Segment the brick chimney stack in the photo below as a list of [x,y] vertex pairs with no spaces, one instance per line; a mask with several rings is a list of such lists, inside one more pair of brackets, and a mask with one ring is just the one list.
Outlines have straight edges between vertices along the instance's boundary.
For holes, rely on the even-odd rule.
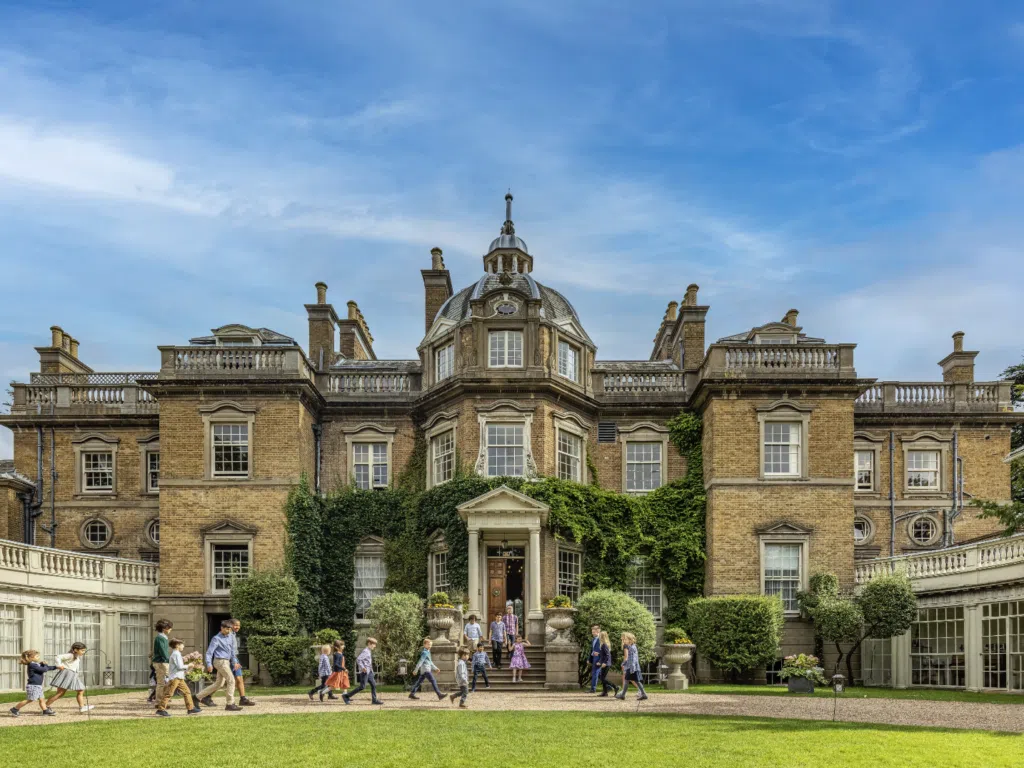
[[681,332],[679,337],[682,348],[682,366],[684,371],[688,373],[695,373],[702,365],[705,355],[705,330],[706,316],[709,306],[703,305],[698,305],[698,297],[699,285],[691,284],[687,287],[680,313]]
[[319,371],[325,371],[333,365],[336,355],[335,341],[338,319],[333,306],[327,303],[327,284],[321,281],[316,283],[317,300],[315,304],[309,304],[305,305],[308,317],[309,337],[308,354],[310,361],[315,369]]
[[782,322],[792,327],[797,327],[798,310],[794,309],[788,310],[783,319]]
[[355,360],[373,360],[377,359],[372,347],[373,338],[369,331],[368,325],[355,300],[349,300],[347,304],[348,313],[347,318],[338,321],[339,335],[339,351],[346,359]]
[[953,352],[939,362],[943,375],[943,381],[947,383],[974,383],[974,359],[978,355],[978,351],[964,351],[964,331],[958,331],[952,334],[953,342]]
[[429,331],[441,307],[451,296],[453,292],[450,274],[444,265],[442,249],[435,247],[431,249],[431,269],[421,271],[425,292],[425,334]]

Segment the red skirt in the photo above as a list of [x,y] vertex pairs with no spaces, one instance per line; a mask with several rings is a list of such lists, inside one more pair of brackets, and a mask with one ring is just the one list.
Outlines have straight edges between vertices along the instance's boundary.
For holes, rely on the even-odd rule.
[[347,671],[333,672],[328,678],[326,684],[330,689],[344,690],[350,687],[349,677]]

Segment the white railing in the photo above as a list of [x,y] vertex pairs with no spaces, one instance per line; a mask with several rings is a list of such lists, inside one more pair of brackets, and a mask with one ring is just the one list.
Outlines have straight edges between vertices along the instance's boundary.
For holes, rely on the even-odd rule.
[[952,386],[944,383],[896,383],[894,399],[897,404],[905,406],[915,406],[928,407],[948,403],[952,398]]
[[[143,593],[151,592],[155,596],[159,578],[159,565],[147,562],[89,555],[62,550],[27,545],[6,541],[0,541],[0,570],[21,573],[27,576],[53,577],[59,582],[50,582],[49,586],[56,588],[66,584],[65,579],[75,580],[74,590],[103,593],[116,590],[107,589],[105,585],[129,585],[143,588]],[[0,576],[0,583],[11,579]]]
[[118,405],[124,404],[124,386],[112,386],[71,387],[71,405],[87,404]]
[[998,383],[974,383],[969,385],[967,391],[968,401],[972,403],[993,404],[998,404],[1000,400],[1000,388]]
[[159,403],[136,382],[117,384],[76,384],[64,383],[55,385],[14,383],[14,400],[11,413],[23,413],[41,409],[59,411],[66,409],[90,413],[119,411],[123,413],[138,413],[157,412]]
[[969,383],[884,381],[874,383],[855,400],[855,407],[862,411],[936,411],[940,412],[979,411],[1007,411],[1012,409],[1010,382],[973,382]]
[[724,347],[724,370],[746,372],[792,372],[837,371],[840,367],[840,350],[839,346],[759,345],[745,345],[741,347]]
[[191,347],[174,350],[173,369],[177,372],[238,371],[281,371],[285,369],[286,351],[259,347],[247,348],[213,348]]
[[904,573],[912,580],[969,573],[1006,566],[1021,565],[1024,571],[1024,533],[1012,537],[929,552],[860,562],[855,565],[855,583],[862,584],[877,576],[899,572]]
[[401,373],[333,373],[328,376],[328,392],[335,394],[377,394],[408,393],[413,391],[413,379],[409,374]]
[[29,383],[43,385],[57,385],[61,384],[74,385],[103,385],[130,384],[138,381],[151,380],[157,377],[156,372],[110,372],[46,374],[32,371]]
[[884,397],[884,387],[880,384],[873,384],[866,391],[856,398],[855,405],[868,405],[882,402]]
[[603,389],[605,394],[617,394],[638,395],[654,393],[682,393],[685,389],[683,372],[677,372],[618,371],[603,373]]

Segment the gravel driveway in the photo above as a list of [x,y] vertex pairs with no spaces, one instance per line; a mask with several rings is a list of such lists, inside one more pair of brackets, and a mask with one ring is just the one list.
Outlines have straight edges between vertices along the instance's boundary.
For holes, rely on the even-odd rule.
[[[470,696],[470,709],[479,711],[576,711],[674,714],[832,720],[833,700],[808,697],[658,693],[639,703],[632,695],[626,702],[575,692],[501,693],[479,692]],[[836,716],[837,721],[899,725],[1024,732],[1024,706],[974,703],[888,699],[840,698]],[[302,694],[255,697],[259,704],[240,713],[226,713],[221,705],[194,717],[244,717],[256,714],[287,714],[323,712],[374,712],[383,717],[393,710],[423,710],[457,708],[447,701],[439,702],[433,696],[423,695],[416,701],[409,700],[403,693],[382,694],[385,706],[371,707],[367,694],[358,695],[348,707],[340,701],[311,702]],[[157,719],[142,693],[98,696],[91,699],[96,708],[90,713],[93,720],[140,718]],[[0,726],[43,726],[51,724],[86,721],[86,715],[79,713],[72,699],[68,703],[56,702],[57,717],[42,717],[27,707],[19,718],[7,716],[6,705],[0,715]],[[170,709],[174,717],[185,717],[183,700],[175,698]]]

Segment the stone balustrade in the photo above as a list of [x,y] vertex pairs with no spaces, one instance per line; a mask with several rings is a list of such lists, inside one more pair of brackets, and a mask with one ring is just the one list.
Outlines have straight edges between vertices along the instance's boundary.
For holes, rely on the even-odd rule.
[[419,384],[415,377],[406,373],[382,372],[356,372],[351,373],[332,373],[326,375],[326,390],[328,394],[362,395],[368,394],[376,395],[408,394],[419,390]]
[[916,412],[921,411],[946,412],[1011,411],[1012,407],[1010,382],[997,381],[991,382],[958,383],[932,382],[875,382],[855,400],[856,411],[865,413]]
[[595,396],[606,401],[617,401],[662,399],[675,401],[683,399],[686,391],[685,374],[669,361],[602,361],[597,364],[591,373]]
[[160,378],[184,378],[213,376],[220,377],[266,377],[271,378],[286,377],[313,378],[313,370],[301,349],[297,347],[245,346],[216,347],[210,346],[160,346],[161,360]]
[[1024,533],[1015,536],[921,553],[859,562],[855,567],[855,583],[860,585],[879,575],[886,575],[898,572],[906,574],[913,581],[915,591],[928,591],[1000,583],[1024,578]]
[[90,594],[151,599],[156,597],[159,578],[159,565],[147,562],[97,556],[42,547],[31,546],[9,541],[0,541],[0,583],[7,586]]
[[701,370],[701,378],[763,378],[792,376],[838,378],[855,378],[853,354],[855,344],[772,344],[756,345],[744,344],[713,344],[709,349]]
[[70,375],[51,378],[58,380],[52,383],[37,379],[34,374],[30,384],[13,383],[14,396],[11,411],[13,415],[56,412],[87,415],[150,413],[158,413],[158,403],[140,384],[141,379],[123,383],[91,383],[83,375],[77,380]]

